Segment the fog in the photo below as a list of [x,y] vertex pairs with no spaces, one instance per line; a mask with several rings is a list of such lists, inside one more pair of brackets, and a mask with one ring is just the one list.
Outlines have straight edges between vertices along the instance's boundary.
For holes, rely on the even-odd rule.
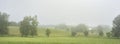
[[120,5],[119,7],[120,3],[119,3],[120,1],[118,0],[0,0],[0,10],[1,12],[5,12],[9,14],[10,16],[9,20],[11,21],[15,21],[18,22],[22,20],[24,16],[35,15],[39,16],[38,17],[38,20],[41,25],[54,25],[64,23],[62,24],[72,25],[76,25],[82,23],[86,24],[90,26],[94,26],[103,24],[104,25],[110,25],[111,27],[112,23],[112,22],[115,16],[116,17],[119,13],[120,15]]

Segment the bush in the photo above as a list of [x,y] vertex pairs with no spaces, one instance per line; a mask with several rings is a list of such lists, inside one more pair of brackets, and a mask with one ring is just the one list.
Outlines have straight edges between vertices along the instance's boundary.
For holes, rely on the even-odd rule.
[[75,37],[77,33],[75,32],[73,32],[71,33],[72,37]]
[[112,36],[111,32],[107,32],[106,35],[107,37],[111,37]]

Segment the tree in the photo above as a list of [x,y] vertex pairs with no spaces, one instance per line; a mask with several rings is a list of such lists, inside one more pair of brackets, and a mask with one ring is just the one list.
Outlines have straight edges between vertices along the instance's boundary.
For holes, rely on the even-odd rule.
[[88,27],[84,24],[80,24],[75,27],[73,27],[72,26],[71,31],[72,36],[75,36],[77,33],[78,32],[84,33],[86,37],[87,34],[88,36]]
[[99,24],[96,28],[98,33],[99,33],[99,36],[103,36],[104,35],[104,31],[103,33],[104,28],[100,25]]
[[106,33],[107,37],[111,37],[112,36],[111,32],[108,32]]
[[24,17],[24,18],[20,23],[20,32],[22,37],[27,37],[29,35],[30,27],[31,29],[30,24],[31,16],[28,16]]
[[85,31],[84,34],[86,36],[88,36],[89,32],[87,31]]
[[96,27],[92,27],[90,31],[93,35],[95,33],[96,35],[97,31]]
[[106,25],[99,25],[95,27],[91,27],[93,28],[90,30],[92,34],[96,34],[97,36],[97,34],[101,36],[105,35],[103,34],[109,32],[112,30],[110,26]]
[[99,34],[101,36],[105,35],[104,34],[103,31],[100,31]]
[[51,32],[48,28],[46,31],[47,38],[48,37],[49,37]]
[[88,27],[84,24],[80,24],[73,29],[77,32],[84,32],[88,30]]
[[8,19],[9,15],[5,13],[1,13],[0,11],[0,35],[7,35],[8,33],[8,27],[7,29],[8,25]]
[[31,35],[33,36],[37,35],[37,27],[38,25],[37,16],[34,16],[32,19],[32,20],[31,24],[32,22],[31,27]]
[[115,37],[119,38],[120,36],[120,15],[118,15],[118,16],[114,18],[113,22],[113,26],[112,31],[113,37]]
[[71,28],[70,33],[71,31],[71,36],[74,37],[77,35],[77,30],[76,32],[75,27],[71,27],[70,30]]
[[77,33],[73,31],[71,33],[72,37],[75,37]]
[[37,16],[31,17],[32,16],[28,16],[24,17],[24,18],[20,23],[20,32],[22,37],[27,37],[29,35],[33,36],[37,35],[37,29],[36,31],[38,23],[37,18]]

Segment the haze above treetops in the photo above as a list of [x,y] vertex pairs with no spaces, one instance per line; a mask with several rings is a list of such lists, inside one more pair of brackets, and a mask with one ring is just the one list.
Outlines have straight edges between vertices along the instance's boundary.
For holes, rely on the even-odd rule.
[[91,26],[103,25],[107,25],[112,26],[112,22],[115,17],[120,14],[120,5],[119,7],[120,3],[119,3],[120,1],[118,0],[0,0],[0,11],[3,12],[4,12],[10,15],[9,20],[12,21],[18,22],[22,20],[24,18],[22,17],[28,16],[32,16],[37,15],[38,17],[39,25],[54,25],[61,24],[72,25],[85,24]]

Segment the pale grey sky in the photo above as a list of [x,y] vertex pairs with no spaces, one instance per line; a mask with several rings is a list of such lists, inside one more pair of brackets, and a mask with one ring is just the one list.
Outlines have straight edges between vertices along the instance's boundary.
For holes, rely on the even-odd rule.
[[63,23],[65,24],[72,25],[76,25],[82,23],[92,26],[97,25],[103,24],[106,25],[112,25],[112,22],[115,16],[116,17],[119,13],[120,15],[120,0],[0,0],[0,10],[1,12],[5,12],[9,14],[10,16],[10,21],[16,21],[18,22],[23,19],[24,16],[33,15],[38,15],[38,19],[40,24],[44,24],[46,25],[50,24],[54,25]]

